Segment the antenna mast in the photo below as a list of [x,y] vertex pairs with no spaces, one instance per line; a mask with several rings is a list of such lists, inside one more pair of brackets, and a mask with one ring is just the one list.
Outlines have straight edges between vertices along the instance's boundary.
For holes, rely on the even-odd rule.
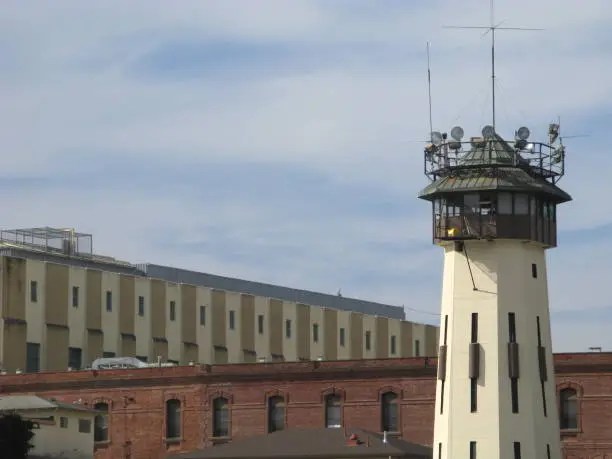
[[492,101],[492,125],[494,129],[496,126],[496,104],[495,81],[496,77],[495,70],[495,31],[500,30],[529,31],[538,31],[544,29],[536,28],[512,27],[500,27],[504,20],[496,25],[495,23],[494,8],[494,0],[490,0],[490,26],[444,26],[444,28],[463,29],[479,29],[486,30],[482,36],[484,36],[491,31],[491,79]]
[[428,89],[428,94],[429,116],[429,124],[430,138],[433,131],[432,112],[432,107],[431,84],[431,77],[430,54],[430,42],[427,42],[427,67]]

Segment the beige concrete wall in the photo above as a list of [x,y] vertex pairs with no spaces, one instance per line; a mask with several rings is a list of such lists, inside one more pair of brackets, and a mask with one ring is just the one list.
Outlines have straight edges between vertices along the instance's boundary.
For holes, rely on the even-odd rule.
[[[271,354],[269,333],[270,329],[270,299],[265,297],[254,297],[253,301],[254,305],[253,320],[252,327],[248,327],[253,330],[254,344],[254,349],[256,353],[257,359],[266,359],[266,361],[271,361]],[[263,317],[263,333],[260,333],[259,326],[260,317]]]
[[[136,337],[136,356],[146,357],[151,362],[157,357],[154,353],[153,344],[151,304],[151,283],[148,279],[138,277],[134,279],[134,296],[132,300],[132,312],[134,319],[134,333]],[[140,316],[138,312],[140,296],[144,297],[144,315]],[[162,309],[163,322],[165,323],[165,317]]]
[[426,340],[425,331],[425,325],[413,323],[412,326],[412,333],[413,351],[412,356],[418,357],[419,356],[425,356],[426,352],[425,344]]
[[[389,357],[393,358],[398,357],[404,357],[401,343],[402,327],[402,321],[394,319],[388,319],[388,341]],[[395,353],[393,353],[392,344],[393,339],[395,342]]]
[[[220,314],[224,316],[225,310],[217,311],[213,308],[212,297],[212,293],[211,289],[200,287],[196,287],[196,291],[197,317],[196,321],[197,325],[196,331],[196,335],[198,347],[198,362],[211,364],[213,357],[213,328],[216,322],[216,316]],[[205,307],[205,321],[204,325],[200,325],[200,307]]]
[[[86,270],[70,267],[68,269],[68,287],[69,292],[67,308],[68,312],[69,342],[70,347],[82,349],[82,364],[84,368],[94,360],[89,358],[89,342],[92,341],[92,346],[91,353],[93,358],[100,357],[101,349],[97,348],[95,340],[90,340],[86,327],[87,323],[87,306],[85,301],[86,291]],[[77,302],[75,307],[72,299],[75,293]],[[76,292],[72,290],[76,288]]]
[[[352,359],[352,354],[351,337],[352,333],[351,324],[351,311],[337,311],[337,324],[338,328],[337,345],[337,358],[341,360]],[[339,342],[342,328],[344,331],[344,343]]]
[[[21,415],[28,418],[41,418],[40,428],[34,430],[34,436],[31,441],[34,448],[30,451],[31,455],[61,457],[67,459],[83,459],[92,457],[94,449],[94,413],[60,410],[39,411],[21,411]],[[79,419],[90,421],[91,427],[90,431],[86,433],[79,432]],[[61,427],[60,421],[62,417],[67,419],[67,427]],[[53,416],[53,422],[41,420]]]
[[[298,331],[297,304],[293,302],[283,302],[283,308],[282,312],[283,316],[282,325],[283,354],[286,361],[298,361]],[[286,335],[287,327],[287,321],[290,321],[289,329],[290,327],[290,336]]]
[[[315,306],[309,306],[310,314],[309,328],[310,348],[310,360],[316,360],[320,358],[324,359],[326,358],[325,345],[325,316],[323,308]],[[317,339],[315,342],[314,330],[316,325],[317,331]]]
[[296,331],[297,349],[297,360],[311,360],[311,343],[312,337],[311,314],[311,308],[304,304],[298,303],[296,306],[296,315],[297,317],[295,327]]
[[283,314],[284,302],[276,299],[269,299],[268,303],[269,307],[267,326],[267,329],[264,328],[264,333],[267,335],[269,344],[269,350],[272,361],[281,361],[285,360],[283,352],[283,343],[284,327]]
[[351,359],[359,359],[364,358],[364,315],[360,313],[354,312],[350,312],[350,321],[351,325],[350,330],[350,337]]
[[[224,292],[226,299],[226,309],[228,318],[225,329],[226,331],[226,342],[228,363],[242,363],[244,360],[244,355],[241,329],[243,316],[247,316],[243,312],[241,306],[241,293],[229,292]],[[234,311],[234,329],[230,329],[229,324],[229,317],[230,311]]]
[[[363,358],[368,359],[377,358],[376,343],[376,316],[363,315],[363,331],[362,335],[363,339]],[[367,341],[368,331],[370,335],[370,349],[368,349],[368,345]]]
[[[38,261],[26,260],[26,277],[23,290],[24,290],[26,312],[27,332],[27,342],[36,343],[40,344],[40,368],[46,368],[46,335],[45,312],[45,287],[46,281],[45,264]],[[33,302],[31,296],[31,282],[37,282],[37,301]]]
[[[168,341],[168,359],[181,363],[182,353],[183,355],[182,318],[183,311],[181,297],[181,290],[179,284],[173,283],[168,283],[166,289],[166,328],[164,334]],[[175,313],[174,320],[172,320],[170,313],[171,302],[174,302],[174,309]]]
[[[229,334],[230,313],[226,305],[227,300],[225,291],[213,289],[211,290],[212,320],[212,340],[211,363],[229,362],[227,343],[228,338],[233,338],[235,334]],[[238,321],[237,314],[234,310],[234,315],[235,325],[238,326]]]
[[[550,346],[550,336],[545,251],[536,244],[513,241],[469,241],[467,248],[470,264],[466,262],[465,253],[453,250],[452,246],[445,247],[443,288],[442,295],[442,316],[449,316],[444,412],[435,411],[434,444],[443,443],[443,459],[463,456],[465,449],[465,438],[478,442],[478,457],[504,458],[513,457],[512,442],[520,442],[523,457],[546,457],[546,444],[551,446],[551,459],[561,458],[558,418],[555,408],[555,379],[552,374],[544,384],[547,397],[548,415],[544,417],[540,381],[537,346],[537,319],[539,315],[546,352],[546,360],[549,371],[554,368]],[[518,345],[520,372],[518,380],[518,412],[512,412],[508,354],[509,328],[508,313],[514,313],[516,318],[516,341]],[[474,312],[478,314],[478,343],[480,347],[480,372],[477,382],[477,410],[471,414],[470,405],[469,350],[471,338],[471,316]],[[531,263],[537,263],[539,274],[534,280],[531,275]],[[441,394],[441,381],[437,382],[437,394]],[[473,290],[472,277],[479,290]]]
[[[29,260],[11,259],[13,270],[5,270],[2,282],[3,316],[15,318],[21,314],[23,323],[7,322],[1,328],[0,350],[5,349],[9,341],[20,349],[25,348],[25,341],[40,344],[40,368],[63,370],[68,358],[68,346],[82,349],[84,367],[107,352],[119,356],[144,356],[152,363],[158,356],[185,364],[191,361],[210,363],[257,361],[257,357],[265,357],[267,361],[280,360],[384,358],[389,356],[391,335],[396,336],[396,357],[414,356],[415,340],[420,340],[421,355],[434,355],[437,350],[438,328],[389,319],[260,297],[131,276]],[[25,366],[25,350],[20,354],[3,352],[5,367],[18,369]],[[30,296],[30,281],[37,281],[37,302],[32,302]],[[145,297],[144,317],[138,314],[139,295]],[[78,306],[72,306],[72,287],[78,287]],[[229,311],[234,311],[235,330],[229,330]],[[365,350],[365,331],[370,331],[371,349]],[[259,333],[258,315],[264,316],[264,331]],[[200,305],[205,307],[205,324],[200,324]],[[170,304],[175,301],[175,320],[170,320]],[[291,337],[286,336],[286,320],[291,321]],[[318,325],[318,343],[313,340],[313,326]],[[344,347],[340,343],[340,329],[344,329]],[[107,310],[107,291],[111,296],[111,308]]]

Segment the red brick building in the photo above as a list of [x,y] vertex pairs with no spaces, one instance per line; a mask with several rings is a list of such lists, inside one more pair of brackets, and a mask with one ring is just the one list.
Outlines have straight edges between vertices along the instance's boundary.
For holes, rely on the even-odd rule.
[[[67,403],[80,403],[109,412],[99,417],[96,427],[97,444],[96,459],[114,459],[128,457],[134,459],[161,458],[172,452],[189,451],[217,443],[292,427],[318,427],[339,425],[376,431],[388,430],[410,442],[430,444],[432,440],[435,397],[436,359],[413,358],[403,359],[315,362],[243,364],[226,365],[27,374],[0,376],[0,394],[33,393]],[[612,459],[612,353],[584,353],[580,354],[556,354],[555,359],[565,458]]]

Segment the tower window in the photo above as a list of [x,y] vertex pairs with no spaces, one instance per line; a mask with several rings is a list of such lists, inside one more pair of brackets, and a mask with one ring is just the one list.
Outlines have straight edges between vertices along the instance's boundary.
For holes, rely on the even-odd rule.
[[533,263],[531,268],[532,270],[532,276],[533,278],[537,278],[538,276],[537,269],[537,265],[534,263]]

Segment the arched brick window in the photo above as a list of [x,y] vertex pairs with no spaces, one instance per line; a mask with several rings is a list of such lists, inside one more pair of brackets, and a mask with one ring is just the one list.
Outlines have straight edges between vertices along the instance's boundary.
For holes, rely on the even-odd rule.
[[381,407],[382,427],[382,431],[391,432],[399,432],[399,402],[397,394],[393,392],[384,392],[381,397]]
[[560,426],[561,429],[569,430],[578,429],[578,400],[577,391],[572,388],[564,388],[559,393],[559,404]]
[[109,425],[108,421],[109,405],[103,402],[99,402],[94,405],[94,409],[98,412],[94,418],[94,442],[98,443],[103,442],[109,442]]
[[224,397],[218,397],[213,400],[213,437],[229,437],[230,419],[229,400]]
[[285,424],[285,399],[281,396],[273,396],[268,398],[268,432],[270,433],[284,430]]
[[327,394],[324,399],[325,405],[325,428],[337,428],[341,427],[342,423],[342,395],[335,393],[331,394]]
[[171,399],[166,401],[166,439],[177,439],[181,438],[181,402],[176,399]]

